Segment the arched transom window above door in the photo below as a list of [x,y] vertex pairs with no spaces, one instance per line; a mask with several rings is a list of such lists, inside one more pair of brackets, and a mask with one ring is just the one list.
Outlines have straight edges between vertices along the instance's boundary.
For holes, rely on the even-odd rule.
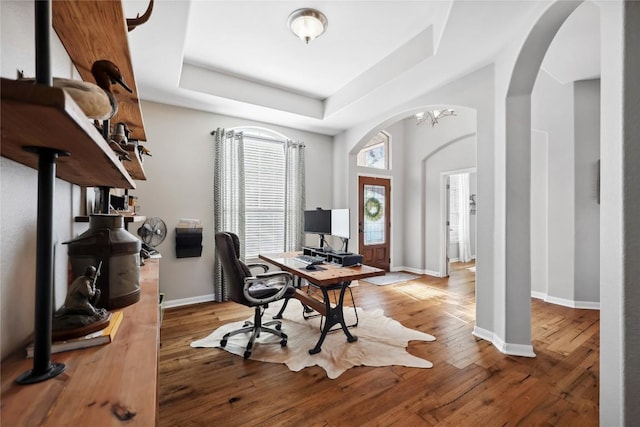
[[382,169],[389,169],[389,155],[390,135],[383,131],[381,131],[373,137],[358,154],[357,159],[357,165],[363,167]]

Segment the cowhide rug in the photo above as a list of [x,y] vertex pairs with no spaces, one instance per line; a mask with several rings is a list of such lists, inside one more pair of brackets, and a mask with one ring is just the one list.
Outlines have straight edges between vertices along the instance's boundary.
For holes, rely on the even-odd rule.
[[[430,368],[434,365],[428,361],[410,354],[406,350],[409,340],[434,341],[435,337],[423,332],[406,328],[398,322],[384,315],[382,309],[367,311],[358,308],[358,326],[350,329],[351,333],[359,338],[356,342],[348,343],[344,334],[341,330],[329,333],[323,343],[321,352],[314,355],[309,355],[308,350],[314,347],[320,335],[320,316],[304,319],[301,304],[297,301],[291,299],[284,313],[282,329],[288,336],[288,345],[281,348],[279,338],[269,333],[262,333],[253,346],[253,350],[250,358],[257,361],[286,364],[291,371],[297,372],[305,368],[317,365],[325,370],[329,378],[335,379],[353,366],[369,366],[376,367],[396,365],[421,368]],[[220,340],[225,333],[242,327],[244,322],[240,321],[221,326],[205,338],[192,342],[191,347],[220,347]],[[248,340],[248,334],[240,334],[230,338],[224,350],[242,357]],[[263,318],[264,322],[269,321],[281,306],[282,302],[271,303]],[[346,325],[355,323],[355,313],[353,307],[344,306]]]

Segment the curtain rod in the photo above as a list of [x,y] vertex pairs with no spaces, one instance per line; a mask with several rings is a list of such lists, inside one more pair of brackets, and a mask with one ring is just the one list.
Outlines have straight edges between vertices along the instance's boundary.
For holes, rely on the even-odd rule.
[[[255,135],[250,133],[245,135],[248,138],[259,140],[267,142],[278,143],[282,144],[291,143],[296,144],[302,146],[306,145],[303,143],[287,139],[278,139],[261,136]],[[215,135],[217,133],[217,129],[210,132],[211,135]],[[236,133],[236,137],[244,133],[241,131]]]

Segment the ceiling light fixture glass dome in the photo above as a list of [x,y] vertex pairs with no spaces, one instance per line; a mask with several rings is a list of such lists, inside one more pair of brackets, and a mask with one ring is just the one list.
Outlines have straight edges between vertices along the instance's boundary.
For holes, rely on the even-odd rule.
[[307,8],[299,9],[291,13],[288,19],[288,25],[293,33],[307,44],[324,33],[327,27],[328,22],[326,16],[321,12],[315,9]]

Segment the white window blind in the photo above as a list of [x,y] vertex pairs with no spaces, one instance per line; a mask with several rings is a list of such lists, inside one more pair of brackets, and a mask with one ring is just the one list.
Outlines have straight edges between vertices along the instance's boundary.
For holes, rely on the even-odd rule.
[[245,166],[245,255],[246,259],[255,258],[261,253],[267,253],[282,252],[284,248],[285,168],[284,148],[282,144],[253,139],[245,132],[244,148]]

